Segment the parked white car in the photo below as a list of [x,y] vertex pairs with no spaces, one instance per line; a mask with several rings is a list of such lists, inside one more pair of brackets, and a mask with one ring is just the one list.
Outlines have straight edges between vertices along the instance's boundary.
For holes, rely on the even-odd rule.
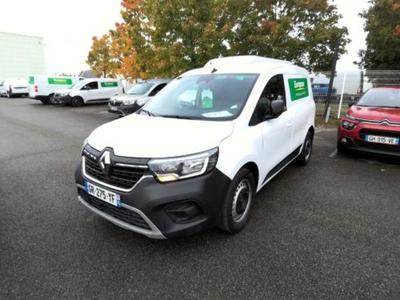
[[104,78],[94,78],[92,79],[88,79],[81,81],[75,85],[68,89],[62,89],[57,91],[54,96],[53,101],[54,104],[68,104],[74,106],[81,106],[88,103],[95,103],[108,102],[111,97],[115,95],[123,92],[123,88],[121,83],[118,79]]
[[83,145],[82,158],[75,175],[79,201],[93,212],[122,227],[153,238],[169,238],[189,235],[214,226],[232,233],[240,231],[247,224],[256,193],[293,161],[305,166],[311,158],[314,133],[315,106],[308,71],[285,61],[252,56],[238,56],[211,60],[203,68],[192,70],[181,75],[170,83],[138,112],[101,126],[92,132]]
[[40,75],[32,75],[28,77],[29,87],[29,97],[33,99],[40,100],[44,104],[48,104],[52,103],[55,92],[63,88],[69,88],[81,81],[85,79],[81,77],[66,76],[52,77]]
[[29,89],[28,82],[24,79],[6,79],[2,81],[0,81],[0,96],[10,97],[8,98],[19,96],[28,96],[29,94]]

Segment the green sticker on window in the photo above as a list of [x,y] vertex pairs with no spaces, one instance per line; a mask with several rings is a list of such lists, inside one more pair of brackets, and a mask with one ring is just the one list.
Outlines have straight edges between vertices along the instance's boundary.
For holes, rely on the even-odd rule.
[[52,85],[71,85],[73,84],[72,79],[68,78],[48,78],[48,83]]
[[35,83],[35,79],[34,76],[29,76],[28,79],[29,84],[34,84]]
[[116,81],[112,82],[101,82],[101,87],[105,88],[118,87],[118,82],[114,82]]
[[291,96],[291,100],[294,101],[310,96],[309,95],[308,80],[305,78],[299,78],[295,79],[289,79],[289,87]]
[[213,92],[209,89],[205,90],[204,89],[201,93],[201,104],[203,109],[210,109],[214,108],[213,96]]

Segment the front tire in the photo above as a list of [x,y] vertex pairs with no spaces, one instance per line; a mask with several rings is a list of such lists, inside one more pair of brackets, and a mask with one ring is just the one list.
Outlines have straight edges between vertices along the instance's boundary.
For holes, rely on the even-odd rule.
[[313,145],[313,134],[309,131],[304,142],[302,151],[301,151],[300,155],[297,160],[297,163],[302,166],[303,166],[307,165],[311,158]]
[[84,102],[82,98],[80,97],[73,97],[71,101],[71,105],[74,107],[79,107],[84,105]]
[[219,224],[219,228],[230,233],[237,233],[243,229],[249,219],[256,190],[255,185],[256,187],[254,175],[247,169],[241,169],[232,181],[228,189],[228,192],[224,201],[222,209],[221,223]]

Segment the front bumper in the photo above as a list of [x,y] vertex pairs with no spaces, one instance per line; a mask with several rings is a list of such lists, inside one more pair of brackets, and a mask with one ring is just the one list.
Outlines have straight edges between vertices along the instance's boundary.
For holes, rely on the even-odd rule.
[[112,103],[109,103],[108,108],[108,112],[117,114],[123,116],[125,116],[135,112],[142,107],[140,106],[135,102],[134,104],[128,105],[112,105]]
[[[78,200],[94,212],[121,227],[147,236],[151,238],[173,238],[191,235],[217,225],[219,221],[223,201],[231,180],[216,168],[209,173],[202,176],[170,183],[159,183],[152,175],[146,174],[141,178],[131,191],[123,192],[95,182],[84,175],[81,162],[76,170],[75,176],[78,192]],[[120,195],[123,208],[109,207],[107,203],[95,204],[85,190],[85,180]],[[129,222],[121,213],[129,213],[125,209],[132,211],[140,216],[146,224]]]
[[380,136],[395,137],[400,138],[400,126],[387,126],[363,123],[359,123],[353,130],[347,130],[340,126],[339,125],[338,132],[338,146],[342,148],[350,151],[359,152],[370,154],[378,156],[400,158],[400,145],[389,145],[383,144],[373,143],[366,141],[365,136],[369,134]]
[[72,97],[68,95],[61,96],[56,94],[53,98],[53,104],[65,104],[70,105],[72,102]]

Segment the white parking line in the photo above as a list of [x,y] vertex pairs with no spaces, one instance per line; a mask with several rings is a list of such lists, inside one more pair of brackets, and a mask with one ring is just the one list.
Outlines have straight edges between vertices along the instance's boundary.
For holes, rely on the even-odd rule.
[[337,153],[338,153],[336,148],[329,156],[331,158],[332,158],[336,157]]

